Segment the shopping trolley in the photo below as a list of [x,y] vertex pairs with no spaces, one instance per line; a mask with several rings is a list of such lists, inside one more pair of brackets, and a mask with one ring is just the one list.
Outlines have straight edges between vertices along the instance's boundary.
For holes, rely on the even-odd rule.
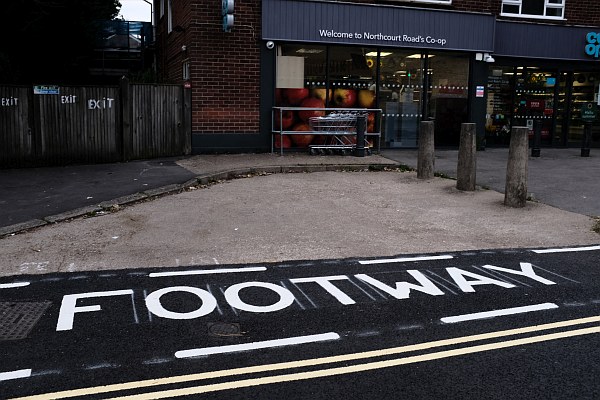
[[[357,118],[360,116],[367,116],[367,112],[355,111],[336,111],[325,116],[313,117],[309,117],[309,124],[311,128],[317,135],[322,135],[322,144],[309,145],[309,152],[313,155],[338,154],[347,155],[352,154],[356,147],[357,133]],[[372,152],[368,146],[368,142],[365,136],[365,151],[369,156]]]

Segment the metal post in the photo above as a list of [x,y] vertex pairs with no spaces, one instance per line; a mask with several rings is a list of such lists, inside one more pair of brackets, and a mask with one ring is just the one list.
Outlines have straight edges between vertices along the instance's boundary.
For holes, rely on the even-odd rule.
[[417,177],[420,179],[430,179],[434,177],[434,121],[423,121],[420,123],[419,136],[418,158],[417,163]]
[[356,128],[357,136],[356,141],[355,156],[360,157],[365,157],[365,134],[367,123],[367,115],[359,114],[357,117],[357,123]]
[[531,156],[534,157],[540,157],[541,151],[541,137],[542,121],[540,120],[534,120],[533,129],[534,130],[533,141],[531,151]]
[[457,181],[456,186],[458,190],[470,191],[474,191],[476,187],[476,123],[461,123],[461,129],[457,170]]
[[527,198],[527,186],[528,156],[527,152],[528,144],[528,137],[529,129],[526,127],[513,127],[511,133],[506,179],[505,194],[504,205],[517,208],[525,207]]
[[590,155],[591,140],[592,134],[592,122],[585,122],[584,126],[584,130],[582,142],[581,153],[581,157],[589,157]]

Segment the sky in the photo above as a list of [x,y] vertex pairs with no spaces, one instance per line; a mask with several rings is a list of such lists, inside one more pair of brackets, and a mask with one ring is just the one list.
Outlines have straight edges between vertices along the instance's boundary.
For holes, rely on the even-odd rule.
[[119,0],[122,6],[118,18],[121,18],[121,15],[125,20],[132,21],[144,21],[151,22],[151,6],[147,3],[142,0]]

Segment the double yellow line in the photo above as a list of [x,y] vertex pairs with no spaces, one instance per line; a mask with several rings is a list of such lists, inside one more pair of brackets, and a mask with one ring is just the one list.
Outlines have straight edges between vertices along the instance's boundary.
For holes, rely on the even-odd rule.
[[[211,379],[303,368],[396,355],[411,352],[428,350],[443,347],[545,331],[596,323],[600,322],[600,316],[578,319],[454,338],[392,348],[288,362],[270,364],[147,380],[57,392],[18,398],[13,400],[39,400],[60,399],[86,396],[167,385],[196,382]],[[295,372],[235,380],[219,383],[195,385],[190,387],[166,390],[154,391],[138,394],[113,397],[113,399],[124,399],[133,400],[169,398],[278,383],[305,380],[374,370],[427,361],[519,346],[591,334],[600,333],[600,326],[595,325],[587,328],[573,329],[520,338],[427,353],[419,355],[359,363],[349,366],[335,366],[304,372]]]

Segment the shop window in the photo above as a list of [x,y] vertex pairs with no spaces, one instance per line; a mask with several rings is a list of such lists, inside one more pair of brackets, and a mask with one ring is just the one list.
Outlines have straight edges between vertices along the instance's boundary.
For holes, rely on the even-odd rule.
[[[322,46],[298,44],[288,44],[277,47],[275,98],[275,107],[328,108],[342,109],[353,108],[376,108],[376,79],[378,52],[376,48],[368,48],[344,46]],[[273,130],[311,131],[310,117],[325,114],[317,110],[286,110],[273,117]],[[305,147],[321,139],[317,135],[305,134],[289,135],[292,143],[281,142],[282,147]],[[370,113],[366,132],[375,132],[375,113]],[[276,137],[275,146],[280,145]]]
[[[568,143],[575,146],[580,145],[583,138],[584,129],[586,120],[582,116],[585,110],[591,107],[597,114],[599,110],[598,99],[600,74],[589,72],[580,72],[576,71],[572,75],[571,102],[570,116],[568,136]],[[597,144],[600,140],[600,128],[595,123],[592,129],[592,143]]]
[[434,120],[435,124],[435,139],[436,145],[449,145],[454,146],[459,143],[461,124],[468,121],[468,97],[469,59],[467,55],[448,53],[429,53],[427,63],[428,83],[427,118]]
[[514,114],[514,124],[517,126],[527,126],[529,129],[529,137],[533,138],[535,123],[538,122],[541,124],[541,139],[544,144],[551,144],[554,130],[553,128],[555,89],[557,82],[557,77],[555,72],[545,71],[537,67],[518,67],[516,71],[516,80]]
[[485,132],[486,145],[509,145],[511,129],[511,122],[513,114],[513,106],[515,67],[508,67],[494,66],[489,68],[488,78],[486,119]]
[[377,49],[372,48],[352,47],[337,47],[330,47],[328,71],[330,82],[330,86],[333,90],[331,105],[335,107],[346,108],[373,108],[375,105],[375,80],[377,68]]
[[[327,51],[326,46],[300,45],[291,44],[278,46],[277,51],[276,65],[275,106],[280,107],[292,107],[325,108],[331,100],[333,90],[328,90],[326,73]],[[321,115],[318,111],[311,111],[301,112],[297,110],[286,110],[279,113],[275,112],[273,116],[273,130],[311,131],[309,117]],[[307,147],[316,139],[315,135],[309,134],[297,134],[275,139],[275,147]]]
[[564,14],[565,0],[502,0],[502,15],[509,16],[518,16],[532,18],[563,19]]

